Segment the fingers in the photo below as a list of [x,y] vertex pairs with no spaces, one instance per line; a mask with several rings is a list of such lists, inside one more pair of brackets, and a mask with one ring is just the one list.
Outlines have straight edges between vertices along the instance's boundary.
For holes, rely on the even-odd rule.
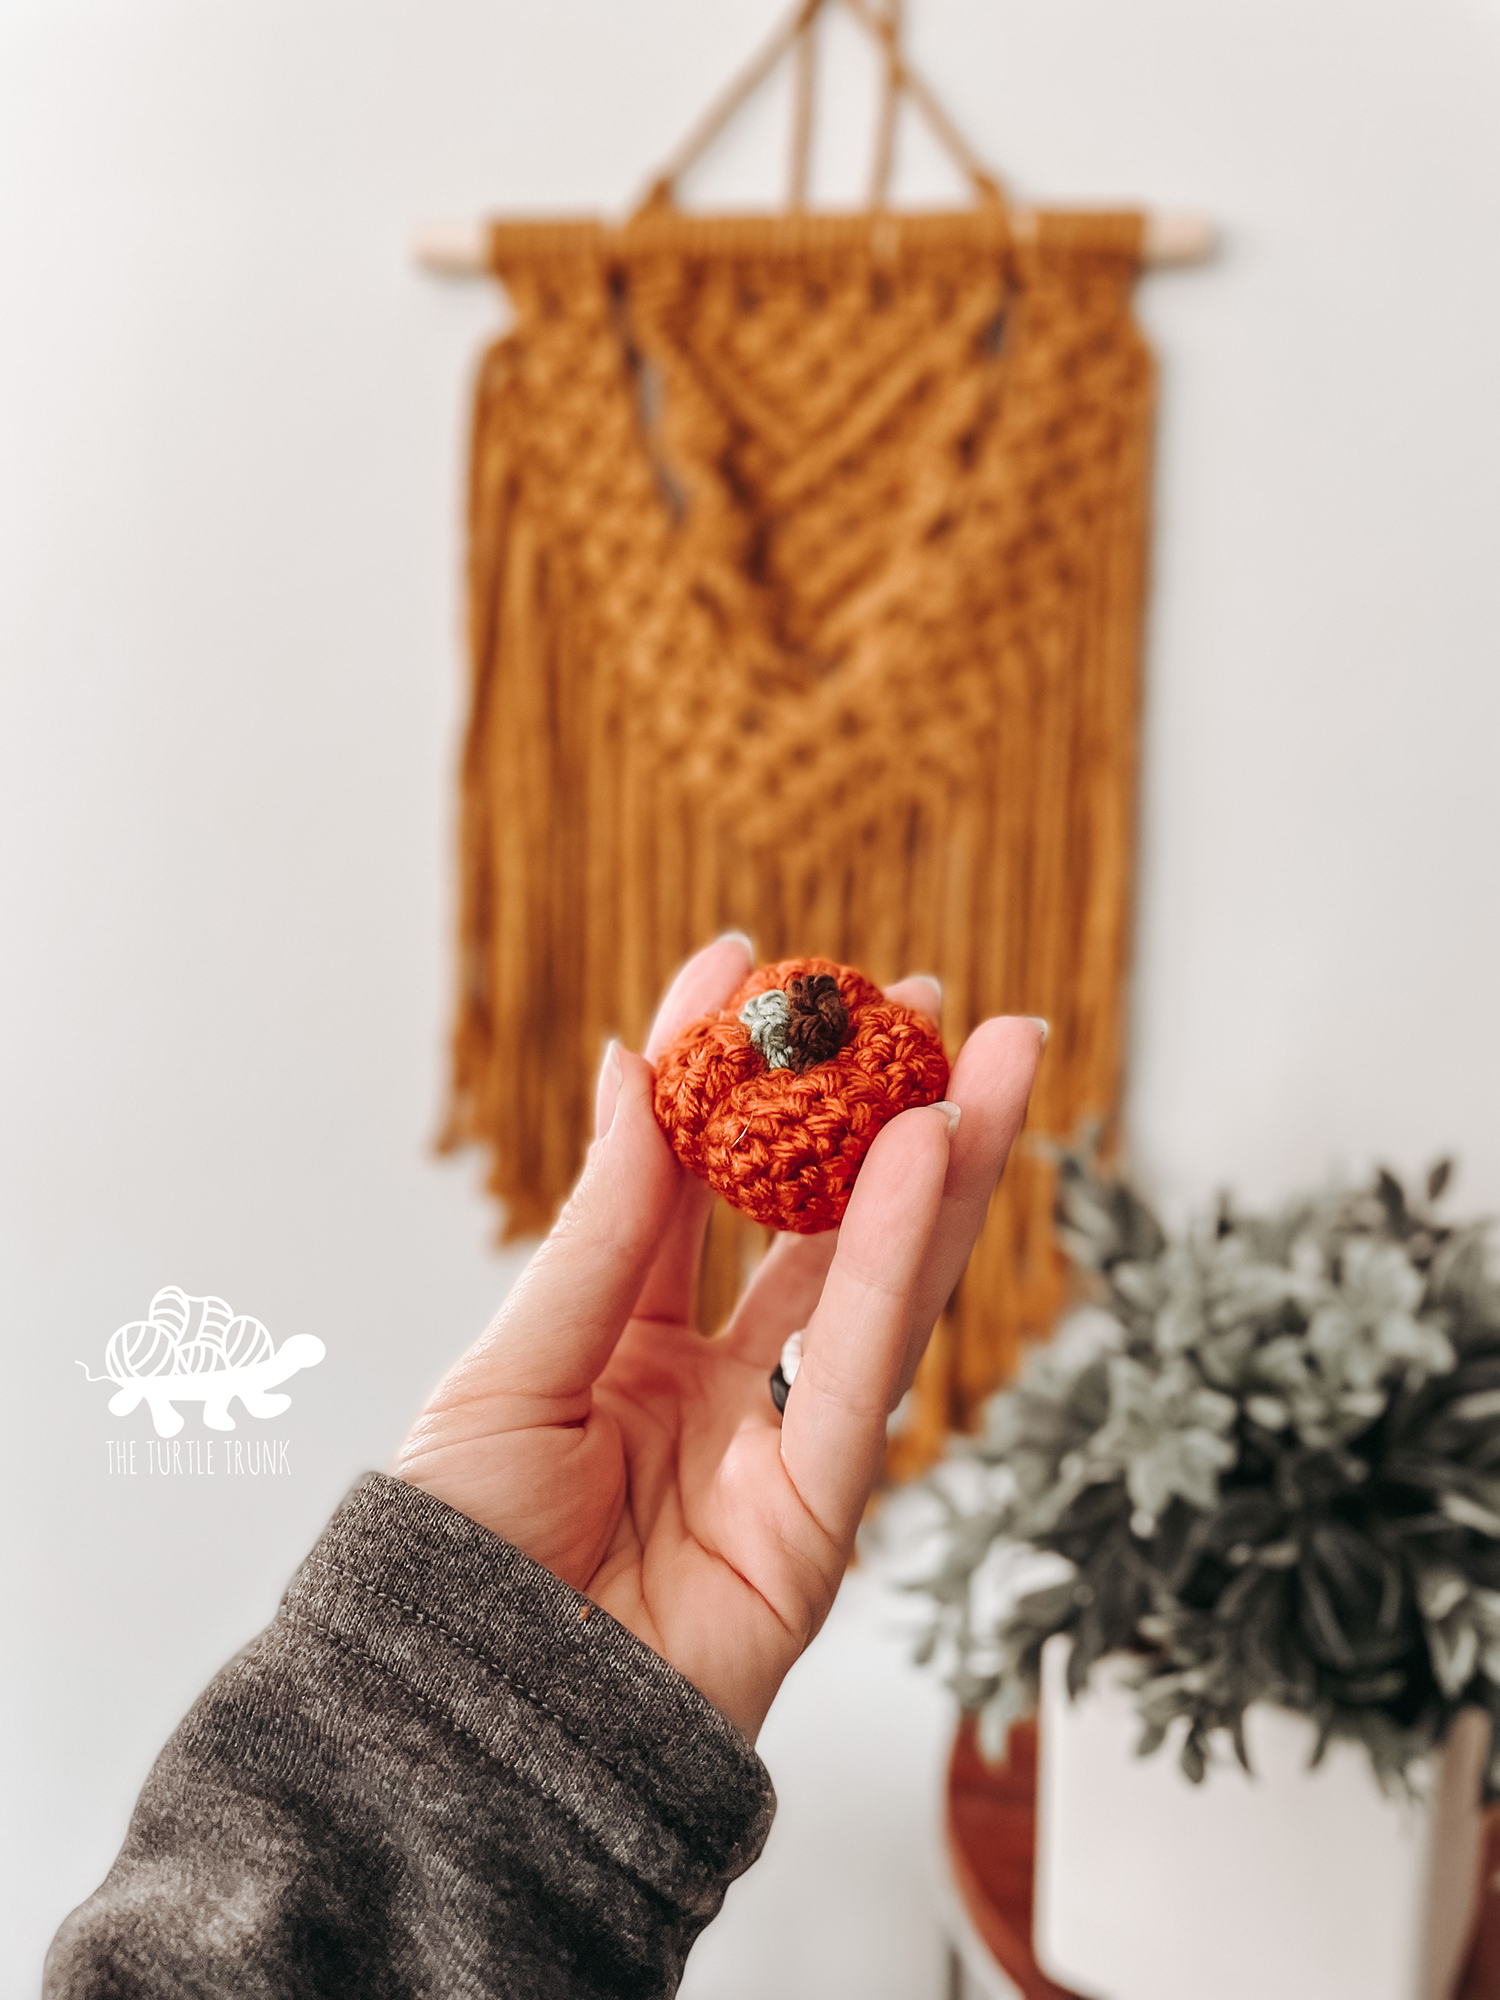
[[885,989],[886,997],[923,1015],[935,1025],[939,1025],[941,1017],[942,985],[933,975],[913,974]]
[[775,1366],[788,1335],[808,1324],[817,1305],[838,1245],[837,1229],[811,1235],[782,1234],[759,1263],[722,1339],[726,1350],[769,1371]]
[[693,955],[678,972],[661,1003],[646,1042],[645,1057],[652,1063],[679,1033],[698,1018],[721,1007],[754,967],[751,941],[741,933],[728,933]]
[[803,1361],[785,1411],[781,1437],[781,1460],[803,1503],[840,1547],[849,1546],[884,1455],[886,1421],[916,1329],[924,1274],[943,1202],[951,1149],[946,1108],[934,1105],[901,1113],[881,1131],[862,1165],[807,1338]]
[[[704,1237],[714,1200],[713,1190],[696,1177],[684,1174],[677,1202],[662,1232],[657,1253],[645,1277],[635,1309],[636,1317],[682,1323],[691,1322]],[[696,954],[678,973],[661,1004],[646,1043],[646,1058],[653,1062],[677,1035],[694,1021],[724,1005],[753,967],[750,942],[740,934],[727,934]]]
[[1044,1043],[1044,1031],[1038,1022],[1025,1017],[996,1017],[981,1024],[966,1041],[955,1062],[948,1087],[949,1099],[961,1106],[961,1121],[952,1139],[944,1195],[928,1257],[916,1293],[916,1332],[898,1383],[898,1394],[909,1387],[932,1330],[963,1273],[1011,1148],[1022,1125]]
[[612,1064],[619,1067],[613,1111],[606,1132],[595,1141],[579,1182],[553,1230],[513,1288],[491,1328],[442,1383],[430,1408],[437,1411],[491,1395],[536,1403],[530,1421],[566,1421],[571,1405],[587,1411],[589,1389],[618,1341],[675,1210],[684,1175],[656,1121],[652,1103],[653,1071],[642,1057],[616,1049],[607,1057],[599,1095],[604,1110]]
[[950,1077],[949,1100],[961,1110],[957,1129],[949,1136],[937,1107],[903,1114],[883,1131],[860,1171],[782,1423],[782,1459],[798,1493],[826,1531],[845,1546],[849,1544],[884,1456],[886,1417],[910,1382],[935,1323],[963,1270],[1024,1115],[1045,1037],[1037,1023],[1021,1017],[988,1020],[967,1040]]
[[596,1140],[605,1136],[611,1127],[619,1097],[622,1080],[621,1044],[613,1038],[607,1046],[596,1087],[594,1134]]

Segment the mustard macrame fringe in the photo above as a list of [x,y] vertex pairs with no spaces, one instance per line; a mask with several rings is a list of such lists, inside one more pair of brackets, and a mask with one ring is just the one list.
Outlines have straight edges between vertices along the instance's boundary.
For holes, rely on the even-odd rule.
[[[1110,1116],[1119,1094],[1153,366],[1130,314],[1141,227],[1136,215],[1045,215],[1017,242],[999,202],[954,215],[688,219],[662,202],[616,230],[592,223],[496,225],[491,251],[517,320],[483,359],[475,406],[470,505],[471,711],[463,766],[461,951],[449,1142],[485,1141],[510,1236],[545,1228],[577,1171],[588,1137],[593,1073],[607,1035],[639,1043],[664,982],[689,951],[728,927],[749,931],[762,958],[825,956],[888,982],[913,969],[942,977],[950,1055],[974,1023],[996,1011],[1046,1015],[1053,1028],[1030,1115],[1032,1132],[1069,1134],[1082,1115]],[[1063,1297],[1047,1162],[1022,1144],[920,1376],[917,1417],[892,1454],[897,1472],[924,1463],[1013,1366],[1019,1343],[1047,1332]],[[713,1227],[701,1318],[717,1324],[759,1239],[725,1208]]]

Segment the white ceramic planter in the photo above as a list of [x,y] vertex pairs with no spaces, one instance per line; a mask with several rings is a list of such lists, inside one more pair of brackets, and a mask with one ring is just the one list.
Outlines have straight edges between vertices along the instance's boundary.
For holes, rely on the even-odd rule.
[[1267,1705],[1250,1709],[1245,1727],[1253,1779],[1231,1761],[1213,1763],[1203,1784],[1195,1787],[1179,1772],[1176,1734],[1150,1759],[1134,1755],[1140,1732],[1123,1657],[1100,1663],[1079,1701],[1069,1702],[1064,1684],[1070,1640],[1054,1637],[1043,1656],[1034,1938],[1037,1960],[1054,1980],[1096,2000],[1448,2000],[1466,1954],[1477,1906],[1482,1830],[1477,1791],[1489,1743],[1489,1719],[1477,1710],[1460,1715],[1442,1757],[1419,1774],[1424,1805],[1384,1797],[1359,1746],[1334,1742],[1316,1772],[1306,1768],[1315,1737],[1308,1719]]

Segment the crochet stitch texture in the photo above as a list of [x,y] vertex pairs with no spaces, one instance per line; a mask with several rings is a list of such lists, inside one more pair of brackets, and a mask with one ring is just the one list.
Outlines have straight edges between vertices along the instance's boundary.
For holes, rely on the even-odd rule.
[[[773,1229],[811,1234],[835,1227],[845,1212],[860,1165],[881,1128],[900,1111],[942,1099],[950,1071],[937,1030],[919,1013],[893,1002],[859,971],[819,958],[798,958],[757,969],[721,1010],[691,1025],[662,1055],[657,1065],[655,1112],[679,1159],[745,1215]],[[801,1068],[769,1063],[753,1034],[762,995],[797,991],[799,982],[813,982],[820,976],[834,980],[848,1017],[842,1043],[832,1055]]]

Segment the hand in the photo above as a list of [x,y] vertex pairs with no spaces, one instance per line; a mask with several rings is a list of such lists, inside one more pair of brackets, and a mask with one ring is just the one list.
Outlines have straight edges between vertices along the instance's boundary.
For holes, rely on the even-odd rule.
[[[666,995],[642,1057],[611,1047],[598,1083],[595,1142],[567,1207],[482,1338],[444,1379],[402,1449],[395,1471],[505,1539],[587,1595],[683,1673],[753,1741],[782,1679],[827,1617],[884,1453],[887,1417],[909,1385],[933,1327],[963,1269],[1025,1109],[1042,1045],[1038,1025],[1019,1017],[985,1021],[963,1045],[948,1086],[961,1122],[937,1106],[907,1110],[881,1130],[863,1165],[841,1228],[818,1237],[782,1236],[760,1264],[723,1336],[710,1342],[692,1327],[693,1298],[712,1192],[681,1168],[653,1116],[651,1060],[690,1022],[723,1004],[751,969],[743,942],[726,937],[691,959]],[[805,1326],[804,1358],[781,1419],[767,1384],[787,1335]],[[933,983],[915,978],[889,990],[905,1004],[935,1013]]]

